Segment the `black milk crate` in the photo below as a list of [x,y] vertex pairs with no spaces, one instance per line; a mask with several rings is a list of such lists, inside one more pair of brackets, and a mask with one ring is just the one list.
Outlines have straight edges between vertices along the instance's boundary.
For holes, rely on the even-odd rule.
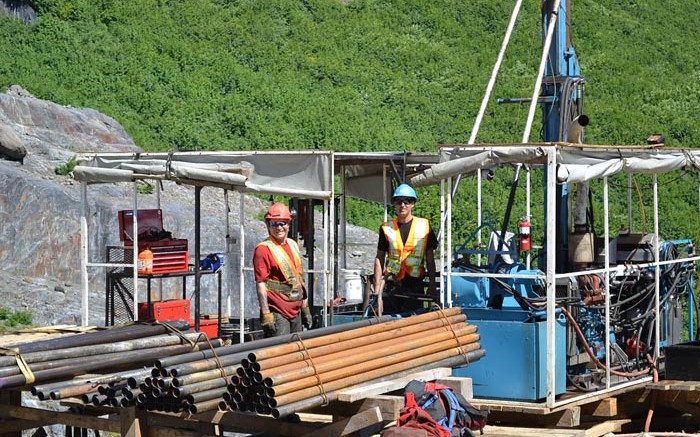
[[681,380],[700,381],[700,341],[691,341],[693,342],[682,343],[666,347],[665,350],[666,357],[665,370],[666,379],[671,380]]

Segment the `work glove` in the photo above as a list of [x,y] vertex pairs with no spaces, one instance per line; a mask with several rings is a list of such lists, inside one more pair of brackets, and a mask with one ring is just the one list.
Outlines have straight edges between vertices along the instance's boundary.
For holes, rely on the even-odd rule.
[[261,325],[265,333],[269,335],[274,335],[276,332],[276,327],[274,314],[270,312],[262,315],[261,321]]
[[308,329],[311,329],[313,326],[313,319],[312,315],[308,306],[304,306],[301,308],[302,316],[302,322],[304,326]]

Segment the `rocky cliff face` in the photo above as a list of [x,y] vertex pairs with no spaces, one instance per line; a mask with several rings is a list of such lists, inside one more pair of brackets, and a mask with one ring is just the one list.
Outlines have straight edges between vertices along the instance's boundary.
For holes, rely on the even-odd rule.
[[36,13],[35,11],[28,2],[21,0],[0,0],[0,14],[3,14],[13,16],[28,24],[32,24],[36,22]]
[[[6,155],[0,159],[0,279],[1,306],[32,312],[35,323],[40,325],[79,324],[81,304],[79,258],[80,236],[79,222],[81,207],[80,185],[67,176],[56,175],[55,169],[63,165],[79,152],[136,152],[141,151],[117,121],[92,109],[67,107],[38,99],[18,86],[13,86],[4,94],[0,94],[0,146],[26,152],[20,159]],[[105,262],[107,246],[119,246],[117,211],[133,208],[133,184],[102,184],[88,187],[89,252],[91,262]],[[201,254],[226,251],[226,220],[230,223],[230,234],[237,237],[239,224],[239,194],[231,193],[227,209],[221,189],[203,188],[201,202]],[[194,189],[164,181],[159,204],[163,210],[164,228],[177,237],[194,241]],[[251,254],[255,245],[267,235],[264,224],[257,219],[266,208],[266,202],[247,195],[245,205],[246,254]],[[105,325],[105,268],[90,268],[90,324]],[[166,299],[179,297],[183,291],[180,281],[164,280],[155,287],[152,297]],[[224,296],[231,294],[232,314],[237,315],[238,288],[231,270],[235,262],[229,262],[224,277]],[[257,304],[252,275],[248,272],[245,296],[247,317],[257,317]],[[215,285],[204,282],[202,292],[202,312],[214,312],[216,308]],[[356,251],[348,260],[350,268],[371,268],[372,249]],[[349,227],[349,241],[376,241],[376,234],[365,230]],[[157,208],[159,203],[155,194],[138,196],[139,208]],[[317,248],[323,243],[320,230],[316,237]],[[321,259],[321,251],[316,250],[317,266]],[[240,249],[229,245],[233,255]],[[188,293],[195,289],[190,281]]]

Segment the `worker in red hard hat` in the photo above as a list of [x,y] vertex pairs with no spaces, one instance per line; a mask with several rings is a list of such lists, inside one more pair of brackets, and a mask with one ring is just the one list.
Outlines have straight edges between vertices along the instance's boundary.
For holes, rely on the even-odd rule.
[[311,329],[313,321],[307,300],[307,295],[303,279],[302,263],[298,244],[294,240],[287,238],[292,218],[288,206],[278,202],[271,205],[265,216],[269,238],[256,246],[253,259],[254,271],[262,325],[266,337],[277,336],[302,331],[303,325]]
[[427,272],[428,280],[428,297],[435,301],[438,300],[434,251],[438,244],[437,238],[427,219],[413,216],[412,212],[417,200],[416,190],[406,184],[400,184],[394,192],[392,198],[397,214],[396,219],[382,224],[379,231],[379,237],[374,265],[374,289],[377,294],[377,313],[381,316],[385,309],[387,313],[397,313],[414,311],[423,307],[424,302],[417,299],[406,299],[397,295],[421,296],[425,294],[424,281]]

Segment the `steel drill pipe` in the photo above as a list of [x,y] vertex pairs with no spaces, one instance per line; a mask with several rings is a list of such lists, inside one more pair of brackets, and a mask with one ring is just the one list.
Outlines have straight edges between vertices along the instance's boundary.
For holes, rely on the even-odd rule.
[[[106,361],[114,357],[119,356],[126,352],[116,352],[116,353],[97,355],[87,357],[65,358],[60,360],[35,362],[29,365],[29,367],[33,372],[37,372],[43,370],[56,369],[60,367],[71,366],[76,363],[86,360],[94,359],[94,357],[105,357]],[[21,374],[22,372],[15,362],[15,365],[10,367],[3,367],[0,371],[0,378],[4,378]]]
[[251,353],[248,358],[249,362],[241,361],[242,366],[250,368],[256,371],[260,371],[296,362],[308,356],[317,357],[333,353],[338,353],[363,346],[375,344],[385,341],[395,341],[408,335],[421,334],[434,329],[450,329],[449,327],[462,323],[466,319],[463,314],[447,317],[392,329],[360,337],[345,339],[336,339],[332,338],[326,339],[328,344],[315,347],[306,343],[293,345],[286,349],[290,350],[284,355],[278,355],[271,358],[261,359]]
[[98,385],[105,384],[111,381],[119,381],[124,377],[119,374],[111,374],[107,375],[96,376],[85,378],[75,379],[44,384],[34,385],[30,388],[30,392],[41,400],[45,400],[52,396],[58,396],[55,400],[61,399],[61,392],[67,391],[71,394],[62,396],[69,397],[79,396],[90,391],[85,391],[84,387],[93,388],[96,392]]
[[236,402],[240,404],[244,402],[244,393],[239,391],[234,391],[236,392],[232,392],[233,400]]
[[[30,389],[31,394],[39,398],[39,400],[45,400],[49,399],[52,390],[69,388],[70,387],[80,387],[79,391],[86,386],[94,388],[95,392],[97,389],[94,384],[87,379],[81,379],[77,380],[64,381],[48,384],[44,384],[40,386],[32,386]],[[88,392],[87,391],[81,392],[80,391],[74,395],[77,396]]]
[[[127,356],[137,356],[141,354],[149,353],[155,350],[159,350],[162,348],[151,348],[147,349],[144,349],[121,352],[116,352],[80,357],[31,363],[28,367],[33,371],[31,372],[41,371],[63,367],[70,367],[81,364],[89,360],[99,359],[108,362],[118,357]],[[0,379],[21,374],[22,373],[16,363],[12,368],[8,368],[0,369]]]
[[[456,367],[475,362],[482,358],[487,353],[483,349],[467,352],[466,357],[461,355],[448,358],[434,363],[412,368],[406,368],[401,371],[366,381],[362,383],[370,385],[404,377],[415,373],[442,367]],[[292,403],[283,406],[272,408],[271,415],[277,419],[288,416],[298,411],[302,411],[323,405],[327,402],[337,400],[338,394],[342,391],[353,386],[348,386],[338,390],[328,391],[323,395],[311,397]]]
[[206,411],[219,410],[219,403],[226,403],[219,399],[213,399],[193,404],[189,404],[185,409],[189,414],[193,415],[199,413],[205,412]]
[[391,358],[376,360],[370,365],[366,365],[366,371],[335,380],[322,384],[323,389],[318,386],[313,386],[280,396],[276,396],[270,400],[270,406],[274,408],[310,397],[320,395],[325,391],[331,391],[357,384],[376,378],[400,371],[406,368],[418,367],[427,364],[433,363],[448,358],[481,348],[479,343],[472,343],[461,347],[455,347],[436,353],[407,360],[402,359],[398,362]]
[[303,340],[303,346],[297,342],[289,343],[260,350],[254,353],[249,354],[248,360],[252,362],[259,361],[298,351],[304,348],[313,348],[356,338],[369,336],[377,333],[394,330],[408,326],[422,323],[431,320],[440,319],[462,313],[461,308],[451,308],[440,312],[432,312],[393,321],[340,332],[333,335],[329,335]]
[[92,394],[97,392],[97,387],[92,383],[87,382],[80,385],[73,385],[69,387],[59,389],[55,389],[48,393],[41,393],[38,399],[47,400],[49,399],[54,400],[66,399],[67,398],[79,396],[83,394]]
[[[109,402],[107,403],[113,407],[120,407],[121,405],[121,401],[124,400],[123,396],[119,396],[117,397],[113,397],[109,398]],[[127,403],[128,405],[128,401],[126,401]]]
[[184,402],[191,404],[195,404],[200,403],[204,401],[215,399],[219,400],[223,399],[223,394],[227,392],[225,387],[218,387],[210,390],[199,392],[188,395],[184,398]]
[[157,380],[157,384],[156,384],[159,388],[164,389],[169,388],[172,384],[171,379],[167,378],[162,378]]
[[109,405],[110,399],[108,396],[104,395],[93,395],[91,402],[93,406]]
[[[167,334],[127,340],[114,343],[105,343],[51,350],[27,353],[21,354],[24,361],[29,364],[46,361],[52,361],[69,358],[75,358],[87,356],[142,349],[178,344],[182,343],[180,336],[173,334]],[[16,367],[16,358],[5,356],[0,358],[0,370],[5,367]],[[189,333],[183,333],[182,337],[194,341],[200,334],[191,332]]]
[[132,389],[128,390],[124,390],[124,396],[127,400],[131,401],[135,401],[137,396],[143,392],[139,389]]
[[196,373],[221,367],[225,367],[233,365],[240,365],[241,360],[247,356],[247,352],[238,353],[222,356],[215,360],[215,358],[182,364],[177,367],[167,368],[161,368],[161,370],[166,370],[169,375],[173,377],[178,377],[190,374]]
[[161,397],[168,392],[161,389],[158,387],[153,387],[151,391],[151,395],[156,398],[160,398]]
[[144,405],[144,407],[147,403],[149,398],[149,394],[146,392],[141,392],[143,393],[139,393],[136,397],[136,400],[137,404]]
[[182,376],[172,378],[172,386],[179,387],[221,377],[229,377],[229,375],[235,374],[236,370],[240,365],[232,365],[226,367],[218,368],[201,372],[189,374]]
[[[297,338],[308,339],[332,334],[362,327],[383,323],[391,320],[391,316],[384,316],[379,318],[366,319],[345,324],[309,330],[298,333],[263,339],[253,341],[234,345],[225,346],[216,349],[216,355],[220,357],[240,352],[248,352],[252,350],[262,349],[281,344],[287,343]],[[154,363],[156,368],[171,367],[180,364],[208,359],[214,357],[214,352],[210,351],[201,351],[173,357],[162,358]]]
[[229,402],[233,400],[233,394],[227,390],[222,395],[222,399],[227,402]]
[[318,375],[314,374],[313,370],[301,373],[305,377],[299,378],[294,375],[295,379],[279,385],[269,385],[275,398],[279,400],[284,395],[302,390],[320,384],[324,386],[336,380],[351,377],[357,374],[362,374],[376,365],[381,367],[403,363],[409,360],[419,359],[452,350],[456,347],[461,347],[466,353],[477,348],[479,336],[478,334],[467,334],[459,338],[459,346],[456,345],[457,341],[453,338],[433,343],[424,343],[422,346],[396,353],[385,355],[381,358],[363,361],[356,364],[345,366],[336,366],[334,370],[324,372],[320,370]]
[[241,386],[241,378],[244,376],[239,376],[237,373],[236,375],[232,375],[229,379],[232,385],[237,387],[240,386]]
[[[174,355],[192,350],[192,345],[175,345],[141,351],[136,351],[126,352],[108,361],[103,358],[105,356],[96,356],[89,359],[84,359],[82,363],[72,366],[68,366],[34,372],[33,373],[36,382],[40,382],[62,378],[73,377],[87,373],[93,373],[110,369],[115,369],[129,365],[134,366],[142,364],[151,363],[157,357],[170,355]],[[24,386],[27,382],[25,375],[14,375],[9,377],[0,378],[0,389],[10,388]],[[199,348],[208,348],[208,343],[199,343],[194,347]]]
[[[128,363],[129,360],[140,363],[146,364],[145,357],[148,357],[148,364],[150,364],[155,357],[192,350],[192,346],[188,344],[178,345],[104,354],[78,358],[34,363],[28,366],[34,375],[49,374],[55,370],[57,375],[61,375],[60,369],[72,369],[85,368],[86,363],[100,363],[96,369],[104,369],[115,367],[110,365],[112,363]],[[26,380],[24,376],[17,366],[13,375],[6,375],[0,376],[0,388],[17,387],[25,384]],[[197,348],[209,347],[206,342],[201,342],[197,344]],[[85,372],[79,372],[72,376],[78,375]],[[60,376],[45,379],[52,379],[59,378]],[[218,343],[219,339],[213,342]]]
[[445,326],[396,338],[341,351],[317,356],[311,355],[312,349],[308,355],[304,352],[298,352],[291,355],[299,356],[294,362],[281,366],[254,373],[255,382],[261,382],[265,379],[271,378],[274,385],[292,380],[286,378],[291,372],[310,367],[316,368],[319,373],[334,369],[333,365],[338,366],[348,365],[413,348],[423,345],[428,341],[439,341],[446,339],[453,338],[457,335],[474,333],[477,329],[475,325],[460,324],[460,325]]
[[127,377],[126,380],[128,386],[133,389],[138,387],[143,384],[144,385],[148,385],[145,380],[151,378],[150,373],[151,372],[149,368],[145,368],[137,371],[136,370],[134,374]]
[[317,347],[313,347],[305,343],[299,349],[283,355],[267,359],[241,362],[242,366],[250,368],[258,372],[288,364],[298,363],[308,357],[318,357],[334,353],[340,353],[351,354],[350,350],[363,346],[377,344],[387,341],[396,341],[410,335],[424,335],[427,331],[451,329],[450,327],[461,324],[467,318],[463,313],[449,317],[432,320],[421,323],[389,330],[366,336],[344,340]]
[[[353,364],[359,362],[358,355],[362,354],[363,359],[368,353],[375,354],[371,358],[379,357],[433,342],[434,337],[438,340],[453,338],[459,334],[468,334],[477,331],[475,326],[461,324],[441,327],[425,331],[421,331],[395,339],[381,341],[376,343],[372,342],[360,344],[348,349],[337,351],[324,347],[313,349],[303,352],[297,352],[289,355],[295,358],[291,363],[276,367],[268,368],[254,373],[254,380],[259,383],[270,377],[275,384],[290,381],[287,377],[290,373],[301,371],[309,367],[316,368],[320,366],[328,370],[333,370],[327,366]],[[289,361],[286,356],[281,362]],[[265,360],[261,364],[266,364]]]
[[[136,324],[132,325],[114,327],[99,331],[72,335],[28,343],[21,343],[9,345],[4,347],[18,350],[21,354],[58,349],[62,349],[83,346],[114,342],[164,334],[171,332],[171,328],[161,324]],[[189,322],[171,322],[169,325],[178,330],[185,331],[189,330]]]
[[376,349],[372,346],[354,349],[355,353],[353,356],[345,356],[331,359],[320,362],[315,359],[304,363],[307,365],[283,373],[279,372],[264,378],[263,382],[266,387],[279,386],[299,379],[318,374],[320,376],[332,371],[353,368],[352,366],[363,365],[388,356],[404,356],[413,352],[421,351],[425,354],[436,352],[456,345],[457,340],[461,346],[479,341],[479,335],[473,333],[477,330],[475,326],[467,326],[452,332],[444,332],[416,338],[409,341],[401,342],[391,345],[377,345]]
[[46,396],[47,392],[49,397],[53,400],[58,400],[78,396],[84,393],[89,393],[97,390],[97,385],[115,381],[120,381],[146,371],[138,370],[136,371],[130,371],[96,377],[84,378],[76,380],[64,381],[56,383],[33,386],[32,390],[42,393]]

